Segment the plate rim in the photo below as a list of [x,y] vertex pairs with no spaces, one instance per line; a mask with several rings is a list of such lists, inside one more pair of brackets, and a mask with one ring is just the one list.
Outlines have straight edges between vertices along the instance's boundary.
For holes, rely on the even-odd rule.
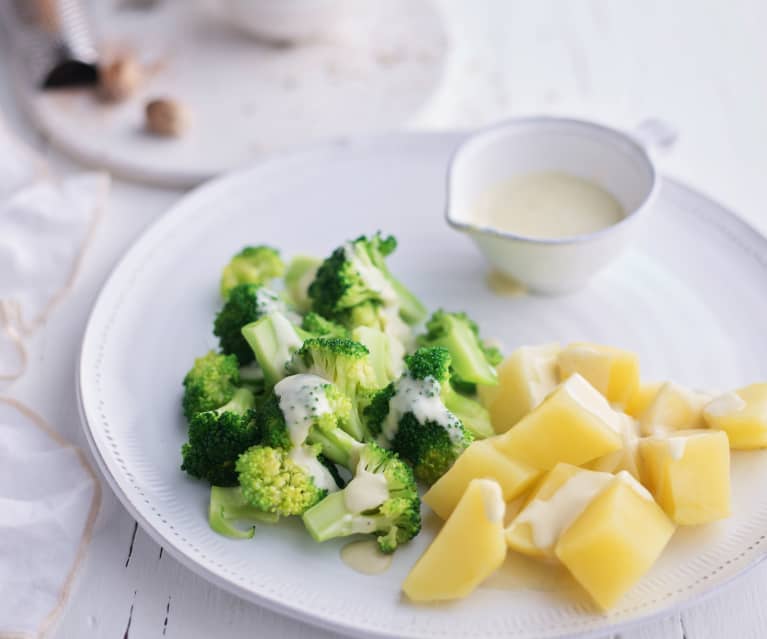
[[[385,638],[433,636],[412,631],[407,635],[326,616],[320,612],[310,612],[272,596],[254,591],[219,574],[211,567],[197,560],[156,527],[135,504],[109,467],[95,438],[87,414],[82,382],[88,345],[96,336],[96,315],[107,296],[107,292],[135,253],[141,249],[145,242],[196,202],[255,171],[266,170],[270,167],[335,156],[353,150],[391,145],[405,147],[426,143],[458,145],[468,134],[467,130],[434,131],[384,133],[350,139],[337,139],[274,155],[212,179],[185,193],[131,241],[102,284],[89,312],[81,340],[76,366],[75,384],[78,412],[83,432],[102,476],[123,506],[149,536],[183,565],[210,583],[242,599],[306,624],[347,635]],[[597,629],[556,631],[551,637],[585,639],[630,629],[690,608],[729,588],[767,558],[767,548],[752,555],[740,571],[685,600],[672,603],[648,614],[641,614],[634,618],[610,623],[609,616],[605,625]],[[683,181],[660,174],[661,187],[667,184],[674,190],[705,201],[755,240],[767,245],[767,238],[731,209],[700,190],[689,187]],[[767,260],[759,259],[761,263],[767,268]],[[658,197],[663,197],[661,188]]]

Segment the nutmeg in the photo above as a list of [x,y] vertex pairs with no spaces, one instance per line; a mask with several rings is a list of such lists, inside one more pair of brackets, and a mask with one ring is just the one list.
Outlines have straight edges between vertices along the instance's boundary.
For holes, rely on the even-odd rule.
[[143,69],[133,56],[123,55],[116,58],[100,68],[99,73],[99,95],[105,102],[117,102],[125,100],[134,93],[143,79]]
[[170,137],[177,137],[183,134],[189,123],[189,114],[185,106],[181,103],[175,100],[167,98],[161,98],[152,100],[146,104],[145,110],[146,122],[146,128],[150,133],[161,136]]

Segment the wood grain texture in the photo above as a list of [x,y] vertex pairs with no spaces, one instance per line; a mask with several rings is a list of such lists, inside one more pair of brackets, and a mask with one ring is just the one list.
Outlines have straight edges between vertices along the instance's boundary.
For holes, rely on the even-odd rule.
[[[758,0],[692,0],[628,2],[593,0],[565,3],[560,0],[438,0],[445,13],[454,50],[442,89],[420,124],[425,127],[474,126],[515,115],[542,112],[583,115],[627,128],[650,116],[664,118],[680,129],[680,140],[671,153],[658,157],[662,168],[726,202],[763,232],[767,231],[765,163],[763,150],[767,144],[767,84],[763,79],[767,45],[762,26],[767,22],[767,4]],[[225,636],[229,639],[328,637],[332,635],[252,606],[204,582],[171,558],[139,528],[115,500],[107,489],[99,527],[71,600],[53,635],[54,639],[122,638],[147,639]],[[71,380],[83,326],[94,297],[116,259],[138,233],[180,194],[116,183],[110,207],[74,290],[30,345],[31,363],[28,374],[11,388],[10,393],[67,426],[64,434],[83,445]],[[767,565],[762,565],[724,591],[683,613],[619,634],[620,639],[758,639],[767,635],[767,614],[762,603],[767,597]],[[47,146],[16,110],[5,69],[0,59],[0,108],[21,135],[44,152]],[[70,162],[48,150],[52,163],[65,171],[73,167]]]

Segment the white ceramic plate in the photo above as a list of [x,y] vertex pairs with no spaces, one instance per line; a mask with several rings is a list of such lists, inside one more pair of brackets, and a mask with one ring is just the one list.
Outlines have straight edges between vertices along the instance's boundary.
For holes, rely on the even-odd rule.
[[428,531],[396,555],[390,572],[370,578],[351,571],[337,556],[342,543],[314,544],[297,521],[259,527],[253,541],[231,541],[209,530],[206,519],[207,487],[187,478],[178,468],[185,427],[180,414],[181,379],[195,357],[216,345],[210,331],[216,306],[219,269],[245,242],[269,242],[289,254],[304,252],[325,255],[343,239],[379,229],[396,234],[401,242],[391,266],[429,306],[470,310],[487,335],[501,338],[508,350],[521,343],[586,339],[616,344],[639,351],[646,379],[674,379],[697,388],[728,388],[767,377],[767,341],[763,338],[767,310],[767,241],[717,204],[667,179],[643,236],[634,249],[580,293],[561,298],[497,297],[485,286],[486,266],[468,238],[447,228],[443,220],[446,164],[460,134],[395,136],[343,146],[337,145],[274,160],[215,182],[187,196],[138,241],[113,273],[96,303],[85,334],[80,367],[80,392],[85,428],[101,468],[124,505],[159,543],[194,571],[241,597],[310,622],[350,634],[393,637],[554,637],[607,632],[690,603],[737,576],[765,556],[767,518],[767,452],[734,454],[733,516],[725,522],[678,532],[660,561],[608,616],[597,614],[582,595],[483,587],[467,600],[451,605],[415,607],[402,600],[398,585],[431,539]]

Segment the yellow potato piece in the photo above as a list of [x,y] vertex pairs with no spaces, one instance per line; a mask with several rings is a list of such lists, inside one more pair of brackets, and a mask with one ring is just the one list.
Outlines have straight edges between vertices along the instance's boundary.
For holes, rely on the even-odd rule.
[[417,562],[403,583],[402,589],[409,599],[415,602],[424,602],[457,599],[468,595],[504,562],[508,550],[504,539],[503,524],[505,506],[500,485],[493,480],[476,479],[471,481],[463,496],[453,512],[431,544]]
[[676,431],[669,437],[657,436],[640,440],[639,447],[642,463],[643,482],[652,493],[658,503],[673,521],[681,525],[697,525],[724,518],[730,515],[730,452],[727,436],[723,431],[702,430]]
[[624,481],[615,481],[592,501],[578,518],[561,536],[555,548],[555,554],[602,609],[608,610],[652,567],[673,534],[675,527],[660,507],[646,494]]
[[479,399],[489,411],[494,429],[499,434],[505,432],[541,403],[544,398],[558,385],[557,356],[561,347],[557,344],[548,344],[537,346],[523,346],[514,351],[497,369],[500,384],[493,386],[478,385]]
[[544,476],[528,497],[522,508],[506,529],[506,542],[512,550],[531,556],[551,559],[555,560],[554,545],[563,529],[579,515],[596,493],[605,487],[606,483],[612,480],[612,476],[605,473],[596,473],[568,464],[558,464]]
[[504,501],[508,502],[520,495],[540,476],[540,471],[520,461],[515,460],[501,453],[493,444],[494,438],[475,442],[465,451],[460,456],[453,465],[423,496],[423,500],[441,519],[448,519],[464,493],[471,480],[481,478],[493,479],[500,485]]
[[585,468],[602,472],[617,473],[625,470],[637,479],[640,479],[639,459],[638,448],[639,436],[638,423],[630,416],[622,414],[623,428],[621,435],[623,442],[622,448],[583,465]]
[[494,445],[505,454],[541,470],[549,470],[560,462],[580,465],[622,448],[622,416],[610,407],[605,398],[578,374],[574,374],[557,388],[544,402],[503,435],[494,438]]
[[575,373],[580,374],[612,403],[626,406],[639,387],[639,359],[634,353],[609,346],[587,343],[573,343],[562,349],[558,359],[560,378],[564,380]]
[[672,382],[667,382],[662,385],[654,399],[639,416],[640,431],[643,436],[666,433],[674,430],[705,428],[702,413],[703,407],[711,400],[709,395],[691,390]]
[[644,412],[655,398],[663,384],[662,382],[646,382],[640,384],[636,391],[630,399],[625,407],[625,413],[632,417],[637,418]]
[[767,447],[767,383],[758,383],[740,389],[714,399],[704,407],[703,416],[706,423],[710,428],[722,430],[727,434],[731,448],[736,449],[754,449]]

